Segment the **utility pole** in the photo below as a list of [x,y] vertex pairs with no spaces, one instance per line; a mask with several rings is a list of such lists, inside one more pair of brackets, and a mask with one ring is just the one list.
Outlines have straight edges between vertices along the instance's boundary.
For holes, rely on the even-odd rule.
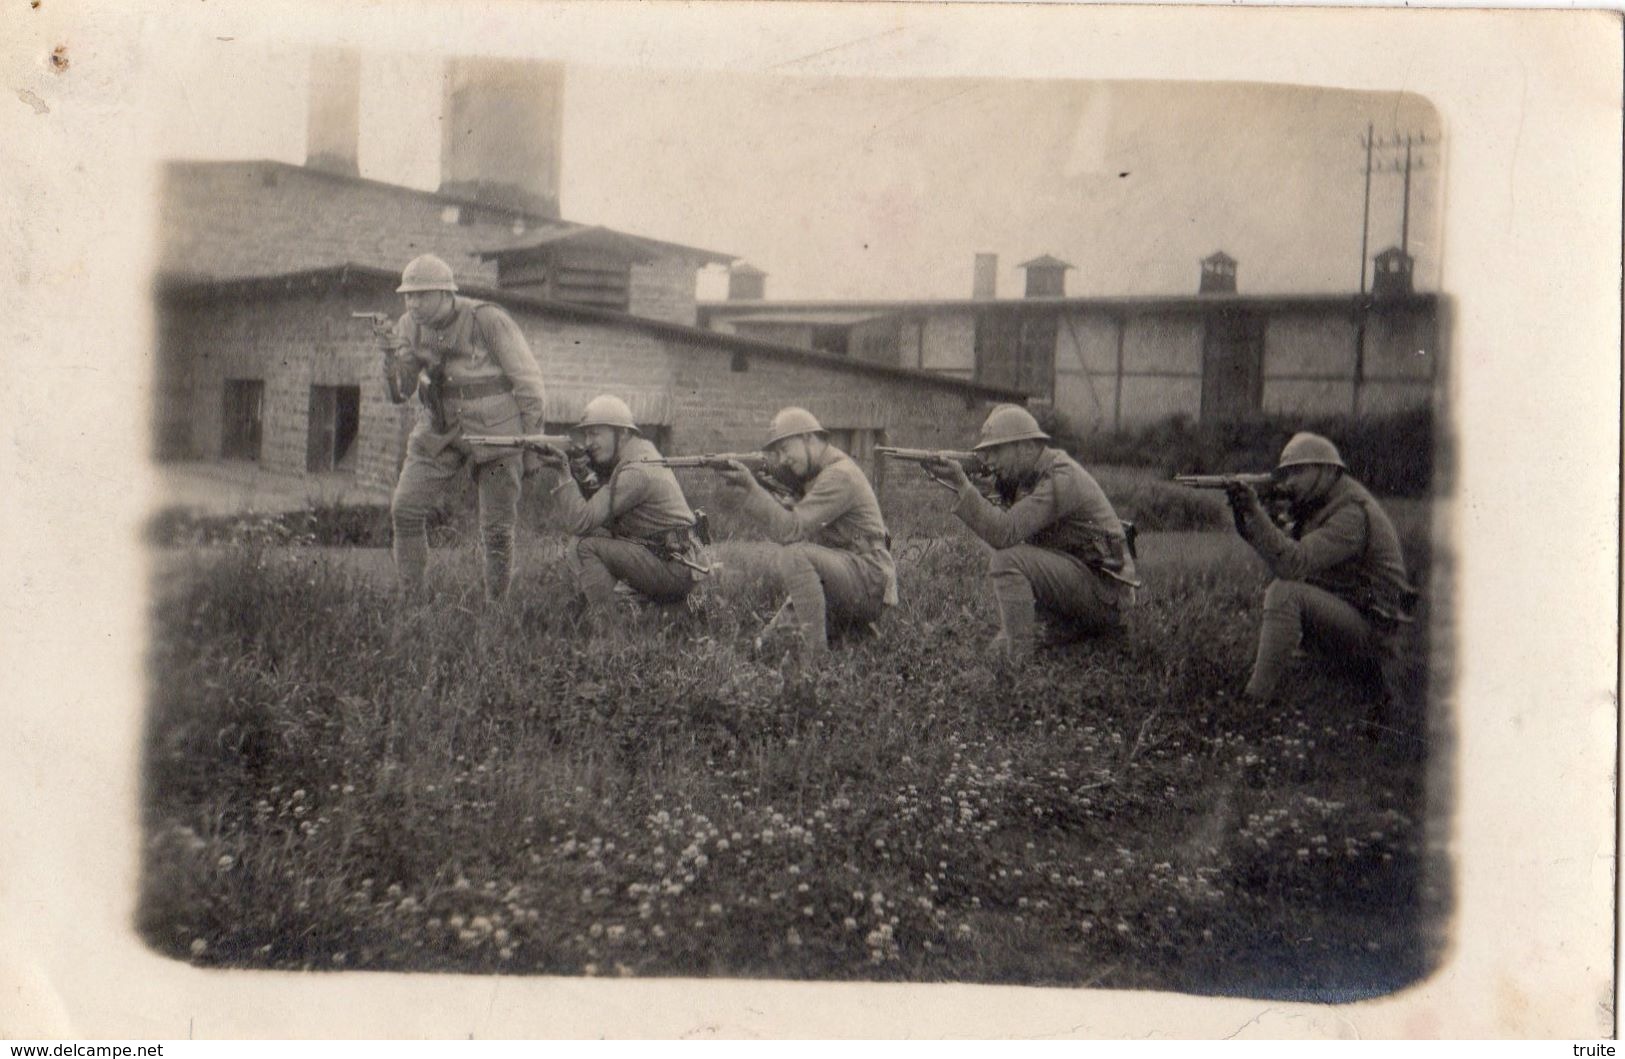
[[[1400,252],[1408,258],[1408,236],[1411,175],[1413,169],[1423,169],[1423,160],[1413,157],[1413,146],[1425,146],[1430,144],[1426,134],[1409,132],[1402,136],[1396,129],[1391,139],[1377,139],[1374,135],[1374,123],[1368,121],[1367,131],[1361,142],[1365,149],[1364,190],[1360,260],[1360,286],[1355,311],[1354,363],[1351,391],[1351,413],[1358,415],[1361,409],[1361,390],[1365,372],[1365,351],[1369,310],[1367,278],[1372,177],[1373,173],[1403,173],[1403,191],[1400,242]],[[1379,161],[1375,156],[1377,150],[1396,152],[1396,157]],[[1404,146],[1404,160],[1402,166],[1397,157],[1397,149]]]
[[1366,149],[1364,203],[1362,226],[1362,239],[1360,255],[1360,282],[1359,291],[1362,296],[1366,293],[1366,268],[1368,257],[1368,243],[1370,204],[1370,193],[1372,169],[1373,123],[1368,122],[1368,128],[1364,143]]
[[1412,162],[1412,138],[1408,133],[1405,139],[1406,149],[1405,154],[1402,208],[1401,252],[1408,255],[1408,227]]
[[[1372,174],[1393,173],[1403,175],[1403,192],[1400,243],[1400,249],[1408,255],[1408,225],[1412,171],[1425,168],[1425,159],[1413,157],[1413,147],[1436,146],[1437,140],[1430,140],[1425,133],[1409,132],[1402,135],[1396,130],[1391,138],[1377,139],[1374,135],[1374,123],[1368,122],[1367,133],[1359,140],[1365,149],[1364,186],[1359,292],[1363,297],[1367,292],[1367,268],[1369,261],[1369,238]],[[1396,157],[1380,159],[1375,158],[1375,151],[1394,151]],[[1403,163],[1396,155],[1401,146],[1405,151]]]

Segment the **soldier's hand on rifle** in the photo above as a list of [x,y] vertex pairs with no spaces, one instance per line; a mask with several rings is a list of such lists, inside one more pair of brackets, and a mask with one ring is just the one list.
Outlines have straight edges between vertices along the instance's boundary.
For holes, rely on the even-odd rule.
[[1230,505],[1234,522],[1238,533],[1245,537],[1248,531],[1249,519],[1266,517],[1262,504],[1253,486],[1245,482],[1230,482],[1225,487],[1226,497]]
[[550,445],[531,447],[526,452],[527,472],[533,465],[537,468],[566,473],[569,469],[569,458],[565,453]]
[[965,489],[971,485],[970,479],[964,468],[957,460],[941,459],[931,459],[921,463],[921,467],[930,477],[953,487],[956,491]]
[[718,470],[728,488],[747,490],[753,487],[760,489],[761,487],[749,469],[742,463],[736,460],[730,460],[724,468]]

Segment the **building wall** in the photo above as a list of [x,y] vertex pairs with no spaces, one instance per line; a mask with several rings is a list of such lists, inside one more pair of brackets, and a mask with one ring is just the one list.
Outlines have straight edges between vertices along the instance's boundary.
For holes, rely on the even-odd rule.
[[[743,371],[733,371],[735,362],[690,342],[672,345],[674,422],[670,446],[673,452],[739,451],[760,449],[773,414],[790,403],[807,407],[829,430],[869,430],[876,443],[921,448],[964,449],[970,447],[993,402],[900,379],[896,380],[761,357],[745,357]],[[940,516],[948,494],[913,467],[892,464],[880,457],[859,461],[876,487],[889,523],[895,532],[908,532],[928,512]],[[692,501],[711,510],[727,510],[728,498],[720,494],[715,474],[684,473],[683,484]]]
[[1120,423],[1122,428],[1129,429],[1181,415],[1193,421],[1199,417],[1201,405],[1201,377],[1193,375],[1173,376],[1124,375],[1121,386],[1121,406]]
[[902,330],[899,317],[883,317],[878,319],[856,323],[850,331],[848,346],[849,355],[854,359],[891,366],[913,367],[912,361],[906,365],[901,363],[899,354]]
[[273,299],[199,302],[168,305],[161,317],[159,362],[169,362],[168,374],[185,380],[181,408],[166,407],[159,410],[159,420],[186,421],[185,444],[169,449],[165,456],[209,460],[221,458],[223,438],[223,395],[227,379],[258,380],[264,384],[259,466],[275,472],[302,476],[306,471],[310,386],[359,386],[360,417],[355,466],[358,485],[387,494],[398,472],[404,424],[409,423],[416,402],[399,407],[389,403],[370,330],[348,316],[355,307],[355,297],[334,292]]
[[1081,432],[1112,428],[1115,420],[1116,362],[1121,322],[1115,315],[1096,311],[1083,310],[1064,313],[1060,318],[1057,337],[1053,406],[1071,430]]
[[[915,447],[968,448],[992,403],[962,391],[830,365],[794,362],[760,354],[735,355],[690,338],[660,335],[611,322],[569,318],[520,305],[509,309],[536,356],[547,386],[549,424],[573,423],[586,399],[606,391],[627,399],[645,425],[666,427],[671,452],[739,451],[760,449],[773,412],[792,403],[810,408],[832,430],[866,431],[866,445],[893,443]],[[348,315],[391,295],[375,282],[372,290],[306,290],[192,300],[167,299],[160,314],[160,363],[171,380],[154,422],[184,425],[184,442],[166,456],[208,460],[221,458],[222,398],[226,379],[258,379],[265,384],[261,467],[290,475],[306,474],[311,386],[358,386],[361,406],[354,473],[356,484],[382,501],[393,488],[418,405],[415,398],[402,407],[389,403],[370,329]],[[941,500],[947,495],[912,468],[879,466],[872,454],[864,463],[888,507],[906,513],[924,497]],[[716,486],[715,475],[685,474],[685,486],[705,495]]]
[[667,260],[646,264],[633,265],[630,272],[630,299],[628,312],[633,315],[691,326],[696,324],[698,314],[696,301],[697,271],[694,265],[680,260]]
[[746,320],[737,321],[734,325],[734,332],[741,336],[755,340],[813,349],[812,333],[813,329],[811,324],[780,322],[767,322]]
[[1387,312],[1374,312],[1368,317],[1364,363],[1364,376],[1367,380],[1384,381],[1389,380],[1430,381],[1436,376],[1438,357],[1438,329],[1436,312],[1401,309]]
[[923,322],[923,358],[919,367],[923,370],[944,372],[967,378],[975,371],[975,317],[973,312],[964,309],[930,314]]
[[1262,398],[1263,411],[1271,414],[1311,416],[1349,414],[1353,408],[1354,388],[1352,378],[1316,380],[1296,379],[1272,379],[1265,377]]
[[1351,313],[1335,312],[1286,311],[1270,314],[1265,333],[1265,376],[1309,376],[1351,379],[1354,368],[1357,338],[1356,322]]
[[1128,317],[1123,338],[1123,364],[1125,375],[1158,374],[1201,375],[1205,322],[1202,315],[1177,311],[1157,312],[1153,311]]
[[[464,286],[497,286],[497,262],[482,260],[475,253],[514,242],[513,217],[503,211],[450,206],[421,191],[335,177],[294,166],[257,162],[173,162],[165,167],[160,202],[161,272],[171,275],[228,278],[286,273],[350,263],[397,271],[419,253],[432,252],[446,260]],[[669,258],[630,269],[630,313],[692,326],[696,320],[697,267],[683,259]]]

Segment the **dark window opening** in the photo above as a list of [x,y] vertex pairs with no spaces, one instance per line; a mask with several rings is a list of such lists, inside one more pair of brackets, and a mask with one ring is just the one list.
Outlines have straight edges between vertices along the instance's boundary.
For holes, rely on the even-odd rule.
[[356,442],[359,431],[360,395],[358,386],[311,386],[310,394],[307,446],[307,472],[353,471],[356,463]]
[[225,459],[242,459],[256,461],[260,460],[263,428],[264,381],[260,380],[226,379],[223,383],[221,457]]
[[734,351],[730,361],[730,371],[738,373],[746,372],[748,369],[748,359],[745,353],[741,351]]
[[1204,336],[1202,385],[1200,418],[1205,421],[1232,421],[1258,415],[1262,406],[1265,318],[1259,314],[1233,311],[1209,315]]
[[1034,397],[1049,398],[1053,393],[1055,353],[1058,333],[1058,320],[1054,314],[1032,315],[1009,311],[981,313],[977,316],[975,330],[975,377],[978,382],[1022,391]]
[[844,356],[848,354],[850,328],[842,325],[814,325],[811,330],[811,344],[813,349],[829,353]]

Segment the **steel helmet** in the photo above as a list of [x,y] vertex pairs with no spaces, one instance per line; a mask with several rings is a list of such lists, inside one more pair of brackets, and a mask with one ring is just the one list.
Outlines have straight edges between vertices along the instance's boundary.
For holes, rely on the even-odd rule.
[[586,403],[577,429],[582,429],[593,426],[607,426],[627,429],[638,432],[632,413],[627,403],[618,397],[606,394],[597,396]]
[[453,292],[457,290],[452,270],[443,260],[432,254],[423,254],[409,262],[403,271],[401,283],[397,289],[397,293],[429,291],[442,291]]
[[1049,436],[1040,427],[1034,416],[1026,409],[1020,406],[1007,404],[995,407],[990,413],[981,430],[975,450],[981,450],[1010,442],[1025,440],[1049,440]]
[[1346,466],[1334,444],[1322,436],[1308,432],[1301,432],[1292,436],[1283,448],[1277,468],[1281,470],[1300,465],[1332,465],[1346,470]]
[[807,410],[797,407],[788,407],[779,411],[772,420],[766,445],[770,446],[779,441],[789,437],[812,433],[823,434],[827,433],[818,420]]

